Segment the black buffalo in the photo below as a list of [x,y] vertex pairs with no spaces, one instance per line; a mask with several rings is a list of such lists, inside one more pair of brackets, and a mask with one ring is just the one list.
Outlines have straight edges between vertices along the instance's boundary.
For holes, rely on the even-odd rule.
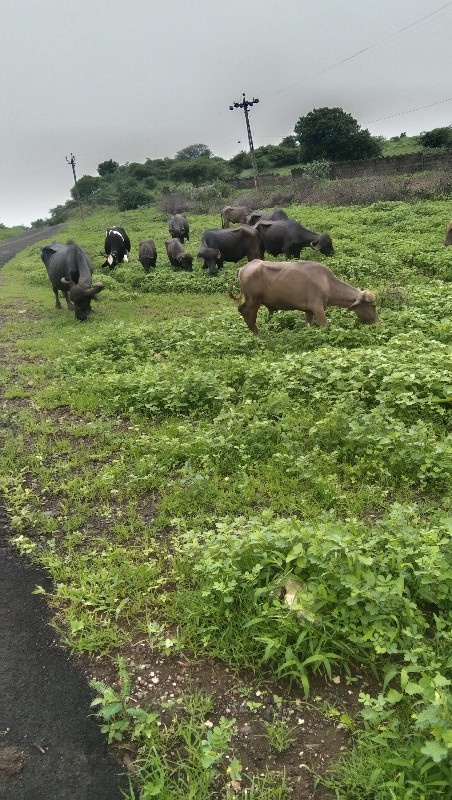
[[58,242],[54,242],[42,248],[41,257],[47,269],[48,276],[53,288],[56,300],[56,308],[61,309],[61,305],[58,294],[61,290],[69,309],[74,310],[76,319],[84,321],[91,312],[91,298],[103,289],[103,284],[99,283],[92,284],[92,276],[93,268],[87,255],[80,246],[72,241],[65,245]]
[[183,246],[179,239],[173,237],[172,239],[165,240],[165,246],[169,260],[174,269],[181,269],[192,272],[192,266],[193,256],[189,253],[185,251]]
[[129,238],[125,231],[122,227],[114,226],[106,230],[105,242],[104,247],[107,258],[102,267],[110,266],[110,269],[114,269],[117,264],[124,261],[127,262],[131,247]]
[[147,239],[149,240],[144,240],[139,243],[139,260],[143,267],[145,272],[147,273],[156,266],[157,254],[155,244],[152,239]]
[[259,234],[260,242],[260,258],[264,259],[264,253],[267,252],[274,256],[283,254],[288,258],[300,258],[301,249],[309,247],[320,252],[325,255],[332,255],[334,251],[331,237],[327,233],[318,234],[304,227],[296,220],[289,219],[270,222],[258,220],[255,226]]
[[169,225],[169,231],[172,238],[178,238],[183,245],[185,239],[189,240],[189,224],[187,218],[184,214],[176,214],[171,218]]
[[256,229],[247,225],[241,225],[233,229],[209,229],[203,235],[197,258],[204,259],[203,267],[209,270],[210,275],[217,275],[218,268],[222,267],[224,262],[237,262],[246,257],[248,261],[259,257],[259,237]]
[[288,215],[281,209],[273,209],[275,210],[265,212],[258,210],[252,211],[250,215],[247,218],[247,224],[251,225],[255,225],[259,221],[265,221],[288,220]]

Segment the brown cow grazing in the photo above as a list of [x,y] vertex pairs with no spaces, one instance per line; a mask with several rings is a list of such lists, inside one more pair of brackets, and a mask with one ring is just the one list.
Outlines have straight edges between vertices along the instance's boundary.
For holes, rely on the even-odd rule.
[[248,208],[243,206],[227,206],[222,209],[221,213],[222,229],[229,228],[229,224],[230,222],[242,224],[246,223],[249,212]]
[[445,246],[451,246],[452,244],[452,221],[450,221],[448,226],[444,243]]
[[329,306],[338,306],[353,311],[361,322],[371,324],[378,322],[375,295],[370,291],[357,289],[338,279],[329,268],[317,262],[275,262],[256,259],[241,267],[237,273],[241,291],[239,296],[233,295],[231,287],[227,287],[229,296],[237,302],[244,296],[244,302],[239,305],[238,310],[253,333],[258,333],[256,322],[257,314],[261,305],[265,305],[270,312],[278,310],[300,310],[305,312],[306,323],[310,325],[315,318],[319,325],[324,326],[328,324],[324,310]]
[[147,239],[149,240],[144,240],[139,243],[139,260],[143,267],[145,272],[149,273],[151,269],[155,268],[156,264],[157,256],[156,248],[153,239]]
[[192,271],[192,266],[193,256],[185,251],[179,239],[174,237],[165,241],[165,246],[169,260],[174,269],[182,269],[188,271]]

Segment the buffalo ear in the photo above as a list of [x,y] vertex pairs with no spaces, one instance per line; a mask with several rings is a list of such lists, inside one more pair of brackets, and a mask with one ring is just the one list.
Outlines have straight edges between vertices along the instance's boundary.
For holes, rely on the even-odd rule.
[[64,277],[62,277],[60,281],[63,286],[67,288],[71,288],[75,285],[73,281],[68,279]]
[[180,264],[183,261],[185,253],[179,253],[177,257],[177,260]]

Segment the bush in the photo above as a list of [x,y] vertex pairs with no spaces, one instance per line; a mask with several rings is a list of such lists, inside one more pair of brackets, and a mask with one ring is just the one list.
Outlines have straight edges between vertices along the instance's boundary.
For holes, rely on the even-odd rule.
[[424,147],[435,148],[452,146],[452,126],[447,127],[441,127],[433,129],[421,135],[420,138],[421,143]]
[[131,209],[136,209],[142,206],[148,205],[153,202],[153,198],[145,187],[138,183],[130,183],[123,185],[121,185],[118,191],[118,207],[120,211],[123,211]]

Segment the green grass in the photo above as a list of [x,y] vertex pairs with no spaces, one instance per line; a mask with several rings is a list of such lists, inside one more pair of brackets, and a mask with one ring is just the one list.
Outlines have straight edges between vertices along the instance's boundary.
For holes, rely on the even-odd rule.
[[[0,481],[20,549],[45,565],[55,582],[51,601],[57,626],[71,650],[114,655],[136,635],[149,637],[153,647],[219,657],[233,667],[245,666],[298,680],[308,696],[313,673],[354,675],[360,664],[374,672],[380,691],[361,695],[362,711],[356,720],[354,748],[328,777],[339,799],[358,800],[371,796],[377,800],[444,797],[450,776],[451,717],[450,608],[452,577],[450,497],[452,454],[450,431],[452,307],[451,254],[442,244],[450,212],[448,202],[385,203],[362,208],[291,207],[288,212],[312,229],[331,232],[337,254],[327,262],[339,277],[376,292],[381,323],[367,328],[344,310],[329,309],[330,328],[306,328],[299,313],[259,314],[260,336],[250,334],[224,290],[238,268],[229,264],[218,278],[204,274],[197,260],[193,274],[174,274],[163,254],[168,220],[155,212],[129,212],[113,219],[105,211],[69,225],[64,238],[74,238],[87,250],[105,287],[88,324],[77,324],[69,311],[57,311],[36,244],[2,269],[2,344],[10,353],[2,368],[5,385],[0,417],[3,423]],[[104,228],[114,222],[123,224],[132,239],[132,259],[111,274],[101,270]],[[141,787],[160,774],[173,775],[166,742],[146,749],[146,734],[139,733]],[[222,789],[200,769],[199,719],[187,744],[197,766],[190,779],[201,797],[228,797],[223,770]],[[155,273],[146,277],[137,259],[138,241],[149,236],[155,239],[159,256]],[[191,218],[190,250],[195,256],[203,230],[219,224],[216,214]],[[132,731],[133,721],[124,696],[105,733]],[[267,790],[265,779],[253,789],[255,799],[285,796],[284,783]],[[285,600],[288,579],[298,586],[294,605]],[[178,631],[171,644],[164,643],[168,626]],[[170,782],[161,797],[176,797]]]
[[419,141],[419,136],[405,136],[395,141],[387,140],[384,143],[382,149],[382,157],[389,157],[420,152],[424,149]]
[[12,238],[22,235],[27,229],[23,226],[19,225],[11,227],[7,227],[1,224],[0,225],[0,242]]

